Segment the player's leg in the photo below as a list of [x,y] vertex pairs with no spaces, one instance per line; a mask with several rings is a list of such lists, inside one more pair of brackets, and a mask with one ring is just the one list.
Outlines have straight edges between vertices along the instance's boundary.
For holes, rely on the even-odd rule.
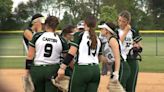
[[121,84],[124,88],[126,91],[127,82],[130,76],[131,70],[130,72],[130,68],[127,62],[122,61],[121,64],[120,71],[119,75],[120,73],[120,77],[119,80]]
[[92,78],[88,83],[87,88],[85,92],[97,92],[100,80],[100,70],[98,65],[93,65],[95,66],[89,66],[91,67],[90,70],[92,73]]
[[35,92],[45,92],[45,87],[44,74],[44,70],[42,70],[42,67],[38,66],[40,67],[36,66],[38,67],[35,66],[31,67],[31,68],[30,72],[33,83],[34,84]]
[[107,64],[103,62],[102,63],[102,70],[101,74],[103,75],[107,75],[108,69]]
[[57,64],[55,65],[53,65],[45,66],[45,92],[58,92],[57,86],[56,88],[51,81],[51,77],[53,76],[57,76],[57,72],[59,68],[59,65]]
[[93,83],[89,83],[87,87],[87,90],[84,92],[97,92],[99,83],[97,83],[91,82]]
[[73,72],[71,79],[70,88],[70,92],[85,92],[87,86],[86,81],[87,78],[90,78],[91,75],[88,73],[88,66],[83,66],[75,64]]
[[135,92],[136,85],[138,76],[139,68],[139,66],[138,61],[134,60],[128,60],[128,63],[131,69],[131,74],[128,80],[127,85],[127,92]]
[[108,68],[107,72],[108,70],[107,75],[110,76],[111,74],[114,70],[113,66],[114,68],[114,62],[110,62],[112,63],[107,63],[107,70]]

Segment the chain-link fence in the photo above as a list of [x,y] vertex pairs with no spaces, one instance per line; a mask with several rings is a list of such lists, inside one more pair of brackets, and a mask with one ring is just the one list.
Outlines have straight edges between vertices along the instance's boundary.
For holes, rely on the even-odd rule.
[[[0,56],[25,56],[26,54],[26,52],[25,52],[22,40],[23,39],[22,34],[23,33],[17,33],[13,34],[14,33],[10,34],[0,34],[0,44],[1,42],[0,51]],[[164,44],[164,34],[160,33],[155,33],[151,34],[147,33],[142,33],[141,35],[143,39],[142,42],[143,47],[143,51],[142,55],[149,56],[164,56],[164,48],[163,50]]]
[[143,33],[145,34],[141,34],[142,38],[143,38],[142,43],[143,47],[143,51],[142,55],[143,55],[150,56],[148,55],[153,56],[164,56],[164,48],[163,50],[164,44],[164,34],[160,33],[147,34]]

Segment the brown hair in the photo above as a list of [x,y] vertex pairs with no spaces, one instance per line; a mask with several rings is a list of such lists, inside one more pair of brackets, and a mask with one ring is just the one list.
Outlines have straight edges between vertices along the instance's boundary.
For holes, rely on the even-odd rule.
[[48,19],[45,20],[45,25],[53,29],[54,31],[56,29],[59,23],[58,18],[54,16],[50,16],[46,18]]
[[89,33],[91,41],[91,49],[96,49],[97,43],[97,37],[95,32],[94,29],[96,26],[97,19],[92,15],[91,15],[87,17],[86,16],[85,22],[86,24],[89,28]]
[[117,27],[113,22],[106,22],[106,25],[112,29],[114,32]]
[[125,18],[128,19],[126,20],[130,22],[131,20],[131,15],[129,11],[125,10],[126,11],[123,11],[118,15]]
[[69,33],[73,33],[73,29],[76,27],[72,25],[68,25],[65,27],[64,28],[62,31],[61,35],[65,35]]

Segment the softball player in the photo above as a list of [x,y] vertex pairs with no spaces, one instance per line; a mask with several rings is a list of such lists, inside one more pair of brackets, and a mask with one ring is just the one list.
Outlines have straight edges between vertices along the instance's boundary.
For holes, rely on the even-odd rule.
[[[26,61],[26,69],[29,70],[30,75],[31,73],[32,80],[34,84],[35,90],[35,92],[57,92],[57,88],[52,84],[51,79],[52,76],[57,76],[57,70],[58,70],[60,65],[59,65],[61,58],[62,55],[68,50],[68,46],[66,41],[64,40],[59,36],[55,33],[54,33],[56,28],[59,23],[57,18],[54,16],[50,16],[46,19],[45,24],[45,31],[47,32],[39,32],[35,34],[29,44],[29,52]],[[31,64],[34,63],[34,65]]]
[[101,43],[96,34],[94,30],[94,29],[96,26],[96,18],[92,16],[88,16],[84,21],[85,21],[84,24],[85,31],[83,32],[79,32],[75,33],[74,38],[75,39],[71,42],[71,46],[67,55],[60,67],[59,71],[58,69],[58,74],[57,79],[61,79],[64,74],[65,70],[67,66],[74,57],[75,54],[77,54],[77,60],[75,64],[72,76],[72,79],[70,87],[70,92],[97,92],[98,84],[99,86],[100,77],[100,73],[98,56],[101,54],[102,54],[100,49],[101,47]]
[[23,43],[26,51],[28,54],[28,45],[30,40],[32,40],[32,36],[37,32],[41,31],[43,27],[44,21],[45,23],[45,17],[44,19],[43,15],[39,14],[35,14],[32,18],[30,23],[29,28],[26,29],[23,34]]
[[84,30],[84,21],[83,20],[79,21],[79,23],[77,24],[77,28],[79,32],[85,31]]
[[[119,76],[120,60],[120,55],[119,44],[115,36],[116,36],[115,32],[112,30],[115,30],[116,26],[112,23],[104,23],[104,24],[97,26],[100,28],[101,32],[101,36],[103,36],[106,41],[104,44],[104,46],[102,46],[103,51],[102,51],[106,59],[106,63],[108,64],[110,69],[109,69],[112,76],[111,77],[112,80],[110,81],[118,81]],[[114,64],[114,69],[112,69],[112,67]]]
[[[102,61],[102,64],[101,75],[110,75],[111,64],[109,63],[103,62],[106,61],[105,56],[103,60],[105,61]],[[102,43],[102,53],[104,57],[105,55],[105,51],[103,51],[103,49],[104,49],[106,45],[104,44],[108,43],[106,37],[102,35],[102,34],[100,31],[99,38],[100,39]],[[105,21],[100,21],[99,25],[101,25],[105,23]]]
[[[130,23],[131,19],[131,16],[129,12],[127,11],[123,11],[119,14],[118,19],[118,23],[119,27],[117,31],[119,38],[121,41],[123,47],[122,48],[121,53],[123,57],[124,61],[123,59],[121,63],[120,76],[120,81],[123,86],[127,92],[135,92],[135,88],[138,74],[138,69],[139,71],[138,65],[138,61],[134,60],[136,59],[131,60],[127,58],[129,58],[128,55],[129,57],[129,52],[134,46],[138,46],[137,48],[141,47],[140,46],[139,42],[141,39],[141,38],[137,32],[135,30],[131,29]],[[138,45],[135,45],[136,44]]]
[[[67,25],[62,31],[61,35],[63,38],[64,39],[65,39],[69,47],[70,47],[70,41],[74,40],[73,39],[72,40],[74,32],[76,32],[75,29],[76,31],[76,27],[72,25]],[[67,67],[65,75],[69,76],[73,75],[72,74],[73,69],[72,71],[73,68],[73,63],[75,62],[70,62],[72,63],[68,66],[70,67]]]

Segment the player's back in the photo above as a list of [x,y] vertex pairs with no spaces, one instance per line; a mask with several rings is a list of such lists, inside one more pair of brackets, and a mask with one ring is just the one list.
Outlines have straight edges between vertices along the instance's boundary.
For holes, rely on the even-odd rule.
[[60,62],[60,58],[62,51],[63,47],[62,49],[62,44],[60,39],[58,35],[52,32],[42,32],[40,33],[36,33],[38,34],[34,35],[34,37],[33,41],[32,41],[35,46],[36,54],[35,52],[34,64],[36,65],[53,64],[58,63]]
[[98,65],[98,57],[97,59],[98,56],[101,44],[100,40],[99,40],[97,36],[97,44],[96,49],[91,49],[91,43],[88,31],[86,31],[82,36],[81,42],[80,42],[79,46],[79,50],[78,63],[97,63]]

